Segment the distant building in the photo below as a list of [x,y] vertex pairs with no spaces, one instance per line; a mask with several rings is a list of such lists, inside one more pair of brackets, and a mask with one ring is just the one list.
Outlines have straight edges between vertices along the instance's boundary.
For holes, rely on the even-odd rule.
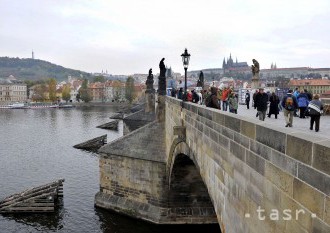
[[290,88],[293,89],[297,87],[298,87],[299,90],[303,90],[306,89],[312,93],[315,94],[322,94],[328,92],[326,91],[330,91],[330,80],[322,79],[305,79],[301,80],[290,80],[289,85]]
[[15,102],[23,102],[27,101],[27,85],[20,80],[16,80],[12,75],[8,79],[0,78],[0,102],[1,104],[5,104]]
[[237,57],[235,62],[234,63],[230,53],[230,56],[231,57],[227,58],[227,62],[224,57],[223,62],[223,67],[224,73],[233,72],[237,73],[238,72],[251,72],[251,70],[247,62],[238,62]]

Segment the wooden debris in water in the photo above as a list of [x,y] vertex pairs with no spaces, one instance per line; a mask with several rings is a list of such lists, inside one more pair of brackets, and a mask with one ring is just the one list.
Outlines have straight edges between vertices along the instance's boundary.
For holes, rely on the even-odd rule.
[[54,182],[44,185],[29,189],[17,194],[12,195],[0,201],[0,213],[27,213],[31,212],[35,213],[46,212],[53,212],[58,205],[62,203],[59,199],[63,197],[63,185],[64,179],[61,179]]

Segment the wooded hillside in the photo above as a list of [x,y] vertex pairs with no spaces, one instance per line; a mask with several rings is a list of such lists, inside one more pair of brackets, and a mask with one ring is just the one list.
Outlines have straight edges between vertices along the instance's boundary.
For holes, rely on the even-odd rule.
[[23,59],[18,58],[0,57],[0,78],[4,78],[8,77],[12,75],[17,78],[23,80],[38,80],[46,78],[54,78],[58,81],[67,80],[68,76],[77,77],[81,77],[81,74],[85,78],[89,79],[92,75],[88,73],[77,70],[70,69],[41,60],[28,58],[21,58]]

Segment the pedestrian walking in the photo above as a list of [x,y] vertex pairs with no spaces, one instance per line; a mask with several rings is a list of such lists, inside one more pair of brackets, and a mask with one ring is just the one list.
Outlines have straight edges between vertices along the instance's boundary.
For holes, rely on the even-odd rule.
[[292,90],[289,90],[287,94],[283,98],[281,102],[281,104],[283,108],[284,115],[286,123],[285,127],[293,127],[293,118],[295,110],[299,107],[298,106],[297,100],[294,95],[293,97]]
[[259,88],[259,92],[256,94],[255,101],[255,107],[256,107],[258,112],[259,120],[264,121],[265,119],[266,114],[267,110],[268,99],[268,95],[265,93],[263,88]]
[[245,95],[245,102],[247,106],[247,109],[249,109],[250,101],[250,94],[248,89]]
[[277,119],[277,115],[279,114],[278,104],[280,103],[279,97],[274,93],[276,92],[272,92],[271,96],[269,98],[270,105],[268,115],[269,119],[273,113],[275,115],[275,119]]
[[314,121],[315,123],[315,131],[318,132],[320,128],[320,123],[321,111],[322,111],[324,106],[323,105],[319,99],[319,95],[316,94],[311,102],[309,103],[308,108],[309,114],[311,119],[310,120],[310,130],[313,130]]

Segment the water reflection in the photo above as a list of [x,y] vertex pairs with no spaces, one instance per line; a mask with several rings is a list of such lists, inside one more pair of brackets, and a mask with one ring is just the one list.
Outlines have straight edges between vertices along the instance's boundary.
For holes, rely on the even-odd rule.
[[168,233],[197,232],[204,232],[221,233],[220,228],[218,224],[207,224],[195,225],[191,224],[177,225],[160,225],[154,224],[124,216],[114,212],[95,207],[95,213],[99,218],[100,223],[101,221],[101,229],[103,233],[126,233],[130,232],[139,233]]
[[62,229],[64,225],[63,219],[66,214],[66,210],[61,206],[60,206],[52,213],[34,213],[8,214],[4,214],[3,217],[9,220],[12,220],[18,223],[20,223],[24,225],[32,227],[37,230],[42,232],[47,231],[56,231]]

